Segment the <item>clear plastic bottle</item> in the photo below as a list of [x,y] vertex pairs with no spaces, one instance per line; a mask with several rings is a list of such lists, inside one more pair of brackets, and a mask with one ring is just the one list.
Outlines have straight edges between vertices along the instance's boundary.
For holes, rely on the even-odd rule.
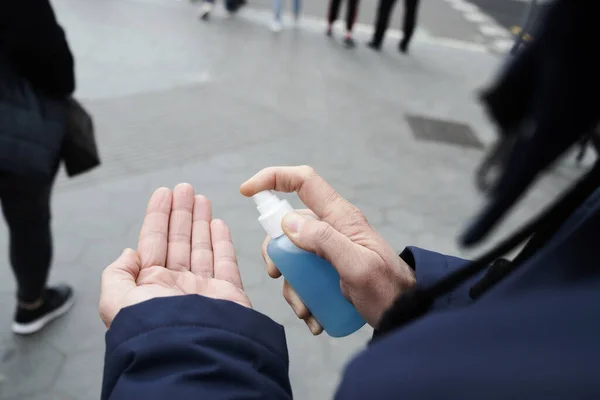
[[284,235],[281,224],[284,215],[294,210],[286,200],[281,200],[271,191],[264,191],[256,194],[253,198],[260,214],[259,221],[271,239],[267,246],[268,255],[305,304],[312,314],[330,336],[335,337],[341,337],[349,335],[362,327],[366,323],[352,304],[351,305],[341,292],[339,275],[335,269],[330,263],[314,254],[297,247]]

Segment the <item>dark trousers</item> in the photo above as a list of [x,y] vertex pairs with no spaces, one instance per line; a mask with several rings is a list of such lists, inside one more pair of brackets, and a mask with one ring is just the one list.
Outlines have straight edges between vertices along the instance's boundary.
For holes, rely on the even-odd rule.
[[[380,45],[382,42],[386,31],[389,25],[389,19],[396,1],[397,0],[380,0],[379,2],[376,19],[374,35],[372,41],[376,44]],[[405,6],[402,30],[404,35],[402,40],[407,46],[409,43],[415,30],[419,0],[404,0],[404,6]]]
[[[359,0],[347,0],[346,21],[346,28],[348,32],[352,31],[353,26],[356,20],[358,12],[358,6]],[[341,4],[341,0],[330,0],[328,14],[328,21],[330,25],[334,23],[338,18],[339,11]]]
[[53,183],[33,181],[12,175],[6,175],[0,172],[0,199],[3,213],[9,229],[10,239],[10,262],[17,281],[19,302],[34,302],[42,295],[46,284],[52,257],[52,239],[50,221],[50,197]]

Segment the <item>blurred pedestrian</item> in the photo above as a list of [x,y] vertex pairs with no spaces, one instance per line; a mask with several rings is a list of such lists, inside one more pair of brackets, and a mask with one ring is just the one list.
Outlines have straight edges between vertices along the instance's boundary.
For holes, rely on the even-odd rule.
[[[385,33],[388,27],[391,13],[396,2],[396,0],[380,0],[379,2],[375,24],[375,29],[372,40],[368,44],[369,47],[375,50],[379,51],[381,48]],[[405,6],[402,30],[403,30],[403,37],[398,46],[400,53],[407,53],[409,44],[414,32],[416,24],[417,13],[419,4],[419,0],[404,0],[404,6]]]
[[[273,20],[271,26],[272,31],[277,32],[281,31],[283,25],[281,16],[283,4],[283,0],[274,0],[273,5]],[[301,9],[301,0],[292,0],[293,8],[293,13],[294,23],[297,23],[299,20]]]
[[[203,0],[202,4],[199,11],[199,18],[205,21],[209,20],[210,16],[215,4],[215,0]],[[245,0],[225,0],[224,2],[225,8],[230,14],[234,14],[242,7],[248,2]]]
[[12,329],[16,334],[30,334],[40,330],[51,321],[66,313],[73,304],[73,290],[67,285],[48,287],[47,280],[52,258],[52,245],[50,200],[54,179],[58,169],[61,147],[65,138],[67,115],[67,99],[75,90],[74,61],[63,30],[57,22],[49,0],[28,1],[0,0],[0,108],[0,199],[4,216],[9,228],[10,240],[10,261],[17,283],[17,303]]
[[[346,19],[346,31],[343,42],[347,48],[352,48],[356,46],[352,36],[353,28],[357,18],[359,4],[359,0],[347,0]],[[339,11],[342,0],[330,0],[328,11],[328,23],[326,32],[327,36],[331,37],[333,33],[333,25],[338,18]]]

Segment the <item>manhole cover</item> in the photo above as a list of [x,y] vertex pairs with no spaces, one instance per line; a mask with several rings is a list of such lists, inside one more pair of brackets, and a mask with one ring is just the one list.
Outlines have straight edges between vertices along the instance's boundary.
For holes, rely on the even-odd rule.
[[420,140],[431,141],[469,148],[483,149],[483,145],[478,139],[469,125],[461,123],[413,115],[406,115],[406,119],[416,139]]

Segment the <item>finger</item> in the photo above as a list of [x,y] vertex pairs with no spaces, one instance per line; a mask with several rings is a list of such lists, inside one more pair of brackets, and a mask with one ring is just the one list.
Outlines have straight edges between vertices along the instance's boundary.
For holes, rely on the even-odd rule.
[[191,242],[192,228],[192,216],[194,204],[194,188],[189,184],[183,183],[178,185],[174,188],[172,200],[172,206],[169,223],[168,242],[167,258],[166,267],[171,270],[178,271],[190,271],[190,265]]
[[294,211],[299,214],[311,219],[317,220],[319,219],[313,211],[309,209],[298,209]]
[[286,300],[298,318],[303,319],[308,318],[311,314],[307,307],[304,304],[296,292],[291,286],[286,279],[283,286],[283,295]]
[[165,266],[166,262],[169,225],[169,218],[171,210],[172,198],[172,193],[170,189],[164,188],[159,188],[154,192],[149,201],[144,220],[140,233],[138,244],[138,251],[141,261],[142,269],[156,265],[161,266]]
[[304,320],[305,322],[312,334],[316,336],[321,334],[323,332],[323,328],[319,323],[314,316],[311,315]]
[[342,279],[351,279],[361,272],[352,268],[342,268],[345,266],[355,264],[359,256],[357,253],[359,246],[355,245],[348,237],[334,229],[331,225],[323,221],[319,221],[308,218],[295,212],[292,212],[285,215],[282,222],[282,227],[287,237],[297,246],[305,250],[316,254],[328,260],[336,269]]
[[273,262],[270,258],[267,252],[267,246],[271,239],[268,235],[263,242],[262,247],[262,255],[265,262],[268,275],[272,278],[275,279],[279,278],[281,275],[280,271],[277,268]]
[[211,232],[210,223],[212,219],[212,210],[210,201],[205,196],[197,195],[195,199],[193,214],[192,241],[191,264],[191,271],[195,274],[206,278],[210,278],[214,276],[213,265],[213,252],[211,240]]
[[243,184],[240,189],[241,193],[246,196],[252,196],[263,190],[274,190],[284,192],[297,192],[302,202],[316,214],[322,220],[326,221],[337,229],[343,232],[347,225],[352,225],[358,221],[364,220],[362,213],[353,205],[341,197],[323,178],[319,176],[313,168],[306,166],[296,167],[271,167],[263,169]]
[[101,292],[99,306],[99,312],[101,317],[107,328],[108,328],[121,307],[118,300],[126,293],[137,286],[136,281],[141,269],[141,262],[138,253],[131,249],[126,249],[117,260],[110,265],[103,271],[101,282]]
[[[117,282],[130,282],[135,283],[141,269],[141,264],[139,256],[137,252],[131,249],[125,249],[123,253],[112,264],[105,268],[102,275],[102,284],[114,284]],[[107,289],[111,289],[114,286],[106,286]]]
[[223,220],[213,220],[211,223],[211,236],[214,261],[214,275],[215,279],[223,280],[231,283],[238,288],[243,289],[241,278],[237,262],[237,258],[229,229]]

